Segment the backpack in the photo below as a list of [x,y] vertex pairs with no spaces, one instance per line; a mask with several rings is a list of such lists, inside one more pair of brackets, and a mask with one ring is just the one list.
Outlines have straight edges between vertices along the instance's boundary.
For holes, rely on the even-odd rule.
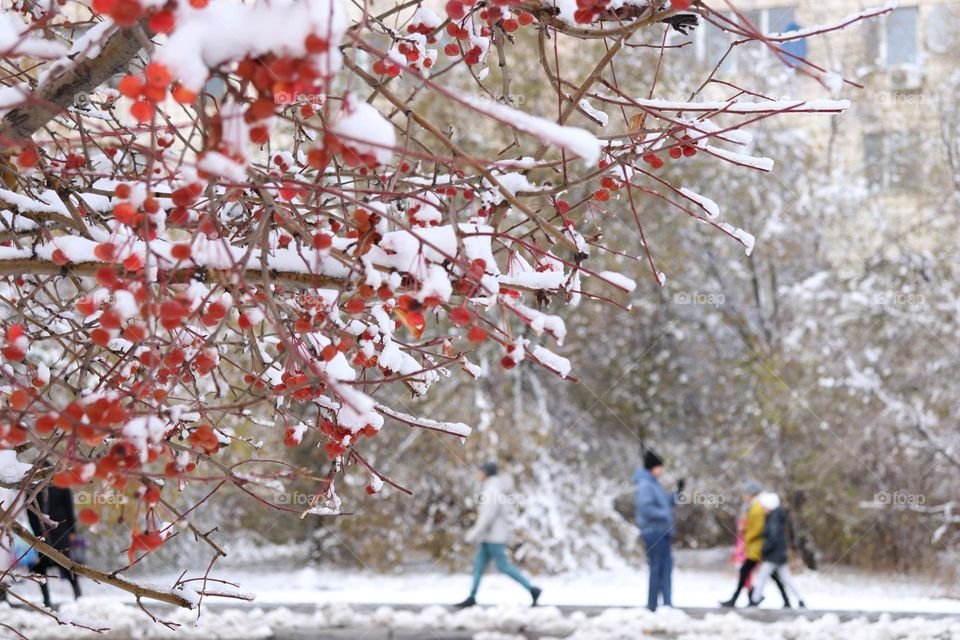
[[39,555],[36,549],[17,536],[13,536],[13,544],[10,550],[11,557],[9,566],[22,569],[28,569],[39,560]]

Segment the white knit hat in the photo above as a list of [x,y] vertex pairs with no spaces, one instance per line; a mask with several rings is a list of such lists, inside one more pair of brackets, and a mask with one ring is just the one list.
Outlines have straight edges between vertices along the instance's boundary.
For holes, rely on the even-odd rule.
[[769,511],[774,510],[779,507],[781,503],[778,494],[771,492],[764,492],[759,495],[758,500],[762,508]]

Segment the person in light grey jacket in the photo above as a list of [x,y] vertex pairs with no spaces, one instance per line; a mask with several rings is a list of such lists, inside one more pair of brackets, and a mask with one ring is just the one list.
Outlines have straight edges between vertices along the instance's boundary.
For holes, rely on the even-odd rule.
[[496,462],[487,462],[480,466],[480,476],[482,484],[477,521],[464,537],[468,543],[480,544],[474,562],[472,587],[469,597],[455,606],[462,608],[474,606],[480,582],[488,564],[493,561],[499,571],[514,579],[530,593],[532,600],[532,606],[536,606],[542,590],[532,585],[515,566],[510,563],[506,555],[506,545],[510,540],[512,529],[512,517],[509,492],[510,484],[507,478],[498,474],[498,468]]

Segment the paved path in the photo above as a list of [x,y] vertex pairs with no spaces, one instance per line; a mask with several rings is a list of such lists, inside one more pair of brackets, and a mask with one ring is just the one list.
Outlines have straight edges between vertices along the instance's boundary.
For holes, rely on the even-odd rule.
[[[272,640],[472,640],[474,633],[467,631],[418,631],[387,629],[343,629],[321,630],[312,628],[284,630],[276,635]],[[681,609],[692,617],[701,618],[709,614],[722,614],[734,612],[745,618],[759,622],[773,622],[800,617],[812,619],[828,614],[836,615],[841,621],[863,618],[875,623],[885,612],[838,610],[759,609],[738,608],[734,609],[690,607]],[[960,620],[960,614],[945,614],[925,612],[886,612],[891,619],[908,618],[936,619],[951,618]],[[380,603],[347,605],[355,610],[372,611],[384,606],[398,610],[417,611],[425,607],[418,605]],[[595,606],[558,606],[557,608],[566,615],[576,612],[582,612],[589,616],[598,615],[609,607]],[[311,611],[315,605],[299,603],[286,606],[292,611]],[[269,605],[263,608],[277,608],[282,605]]]
[[[829,614],[835,615],[842,621],[864,618],[871,622],[876,622],[883,614],[893,619],[912,618],[931,619],[960,619],[960,613],[919,612],[899,611],[891,612],[846,610],[800,609],[763,609],[740,607],[733,609],[714,607],[680,607],[680,609],[692,617],[701,618],[709,614],[724,614],[734,612],[745,618],[761,622],[772,622],[799,617],[814,619]],[[282,607],[296,612],[309,612],[320,606],[326,606],[326,603],[293,603],[289,604],[271,603],[267,604],[217,603],[208,601],[204,606],[215,608],[248,608],[254,606],[264,610],[274,610]],[[425,605],[385,603],[336,603],[336,606],[345,606],[357,611],[373,611],[382,607],[406,611],[419,611],[429,606],[443,606],[451,611],[458,610],[452,606],[442,605]],[[589,616],[597,615],[610,608],[622,609],[627,607],[561,605],[544,605],[544,607],[555,607],[565,615],[580,611]]]

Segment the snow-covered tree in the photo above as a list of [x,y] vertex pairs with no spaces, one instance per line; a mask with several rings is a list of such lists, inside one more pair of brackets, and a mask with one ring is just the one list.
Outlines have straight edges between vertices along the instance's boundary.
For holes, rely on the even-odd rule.
[[[788,114],[835,114],[847,109],[847,101],[772,100],[732,86],[722,101],[657,98],[658,68],[676,50],[665,39],[707,20],[779,52],[785,42],[844,27],[887,10],[864,12],[804,33],[761,35],[749,22],[715,13],[709,3],[674,0],[546,2],[450,0],[442,17],[420,1],[383,6],[327,0],[236,3],[225,0],[99,0],[63,3],[16,1],[0,14],[0,42],[6,71],[0,96],[3,163],[0,311],[4,324],[0,483],[11,492],[0,509],[0,534],[19,536],[64,567],[138,596],[188,608],[223,590],[205,575],[186,575],[167,590],[136,584],[121,574],[176,536],[192,537],[216,559],[225,553],[212,532],[194,525],[194,514],[228,486],[278,510],[277,517],[341,515],[336,483],[343,473],[363,474],[368,494],[399,485],[366,459],[366,440],[386,429],[425,429],[465,439],[471,427],[406,410],[397,388],[419,398],[453,374],[476,377],[481,370],[470,354],[483,344],[503,370],[526,363],[564,378],[573,377],[571,361],[555,352],[568,333],[562,318],[543,310],[549,303],[614,305],[637,285],[624,273],[592,266],[599,255],[639,254],[658,286],[665,278],[645,233],[648,204],[662,201],[751,253],[754,236],[723,219],[711,198],[671,182],[669,168],[694,161],[729,165],[761,175],[773,170],[773,159],[756,155],[743,126]],[[108,569],[82,565],[35,536],[18,519],[46,484],[82,491],[112,490],[132,496],[121,514],[80,511],[86,526],[129,530],[125,560]],[[513,96],[514,67],[528,70],[523,82],[550,89],[554,104],[531,114]],[[297,482],[313,494],[306,505],[286,505],[264,497],[266,491]],[[641,88],[617,75],[622,60],[646,67]],[[272,453],[278,443],[310,450],[309,465]],[[797,60],[798,71],[834,85],[833,75]],[[616,239],[601,235],[607,220],[630,232]],[[520,38],[536,38],[539,57],[516,45]]]

